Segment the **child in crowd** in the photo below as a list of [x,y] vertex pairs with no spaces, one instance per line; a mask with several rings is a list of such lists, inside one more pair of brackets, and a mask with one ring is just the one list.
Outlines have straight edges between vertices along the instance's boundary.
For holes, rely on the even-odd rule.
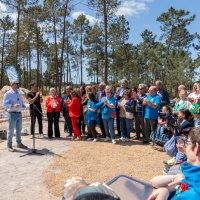
[[169,135],[165,132],[167,132],[167,126],[169,123],[172,117],[171,118],[172,113],[171,108],[169,106],[165,105],[162,108],[160,113],[159,114],[158,121],[158,125],[156,130],[155,141],[156,143],[161,145],[165,144],[168,139],[169,139]]
[[[186,140],[188,132],[184,130],[186,130],[191,127],[192,127],[192,124],[188,121],[191,115],[190,111],[182,109],[178,111],[178,114],[179,124],[176,129],[176,137],[175,144],[176,142],[176,145],[180,138],[181,139]],[[177,152],[175,156],[174,154],[174,158],[171,159],[166,162],[165,163],[165,168],[163,172],[167,174],[171,166],[182,163],[182,162],[186,160],[186,156],[175,147],[177,149],[176,152]]]

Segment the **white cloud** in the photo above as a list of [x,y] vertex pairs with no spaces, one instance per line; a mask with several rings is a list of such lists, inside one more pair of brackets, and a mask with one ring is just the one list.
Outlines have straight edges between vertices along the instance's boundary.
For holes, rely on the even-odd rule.
[[2,3],[0,1],[0,13],[5,12],[7,11],[6,6]]
[[72,13],[72,17],[73,19],[77,19],[79,15],[81,15],[82,14],[86,16],[86,17],[89,21],[91,25],[95,25],[93,24],[101,22],[100,21],[100,20],[92,16],[87,14],[83,11],[77,11],[79,12],[74,12]]
[[5,4],[4,4],[0,2],[0,18],[5,17],[7,15],[9,15],[12,19],[12,21],[13,19],[15,23],[17,19],[17,13],[12,12],[8,12],[7,8],[6,8]]
[[148,9],[147,3],[151,3],[155,0],[127,0],[123,2],[122,5],[121,5],[116,13],[117,17],[118,16],[122,15],[129,16],[135,15],[143,11],[149,10]]

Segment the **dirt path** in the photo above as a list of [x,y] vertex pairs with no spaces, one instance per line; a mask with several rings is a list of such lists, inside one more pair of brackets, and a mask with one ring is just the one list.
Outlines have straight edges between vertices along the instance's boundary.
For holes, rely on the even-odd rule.
[[[47,139],[47,135],[45,138],[41,139],[37,136],[36,141],[36,148],[39,152],[45,154],[42,156],[34,155],[30,155],[22,157],[19,156],[24,155],[28,151],[21,150],[16,148],[15,136],[13,139],[13,147],[17,150],[12,153],[7,151],[6,146],[6,142],[0,143],[0,200],[54,200],[58,200],[62,199],[51,195],[46,188],[42,180],[42,176],[45,171],[54,158],[60,155],[61,152],[66,151],[69,147],[69,142],[65,139],[64,139],[64,133],[60,133],[63,137],[63,138],[59,139],[54,139],[50,141]],[[27,136],[22,136],[22,142],[30,148],[32,148],[32,140]],[[29,131],[30,122],[26,122],[25,124]],[[47,122],[44,121],[44,130],[46,130]],[[60,129],[63,130],[63,123],[60,123]]]

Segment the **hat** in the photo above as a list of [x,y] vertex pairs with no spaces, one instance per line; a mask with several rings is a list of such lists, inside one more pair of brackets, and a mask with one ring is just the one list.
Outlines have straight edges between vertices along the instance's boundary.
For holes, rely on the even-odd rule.
[[200,114],[200,104],[195,103],[195,105],[194,103],[190,109],[190,112],[193,114]]

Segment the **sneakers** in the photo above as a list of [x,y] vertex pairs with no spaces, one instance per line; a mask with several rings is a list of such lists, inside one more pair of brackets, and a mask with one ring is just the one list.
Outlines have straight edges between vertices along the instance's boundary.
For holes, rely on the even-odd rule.
[[88,138],[87,141],[92,141],[94,139],[92,138]]
[[105,142],[110,141],[110,138],[108,137],[107,136],[104,140]]
[[131,140],[127,138],[126,137],[125,142],[129,142]]
[[44,138],[44,135],[42,134],[39,135],[40,138]]
[[120,138],[119,139],[119,140],[124,142],[126,140],[124,139],[126,138],[122,137]]
[[28,147],[24,145],[21,143],[22,144],[18,144],[17,147],[18,148],[25,149],[29,148]]
[[78,141],[80,140],[80,137],[77,137],[73,140]]
[[112,143],[115,144],[116,144],[116,143],[115,139],[112,139]]
[[92,142],[97,142],[97,138],[96,138],[92,140],[94,141]]
[[14,152],[14,148],[13,150],[12,146],[8,147],[7,146],[7,150],[10,152]]

